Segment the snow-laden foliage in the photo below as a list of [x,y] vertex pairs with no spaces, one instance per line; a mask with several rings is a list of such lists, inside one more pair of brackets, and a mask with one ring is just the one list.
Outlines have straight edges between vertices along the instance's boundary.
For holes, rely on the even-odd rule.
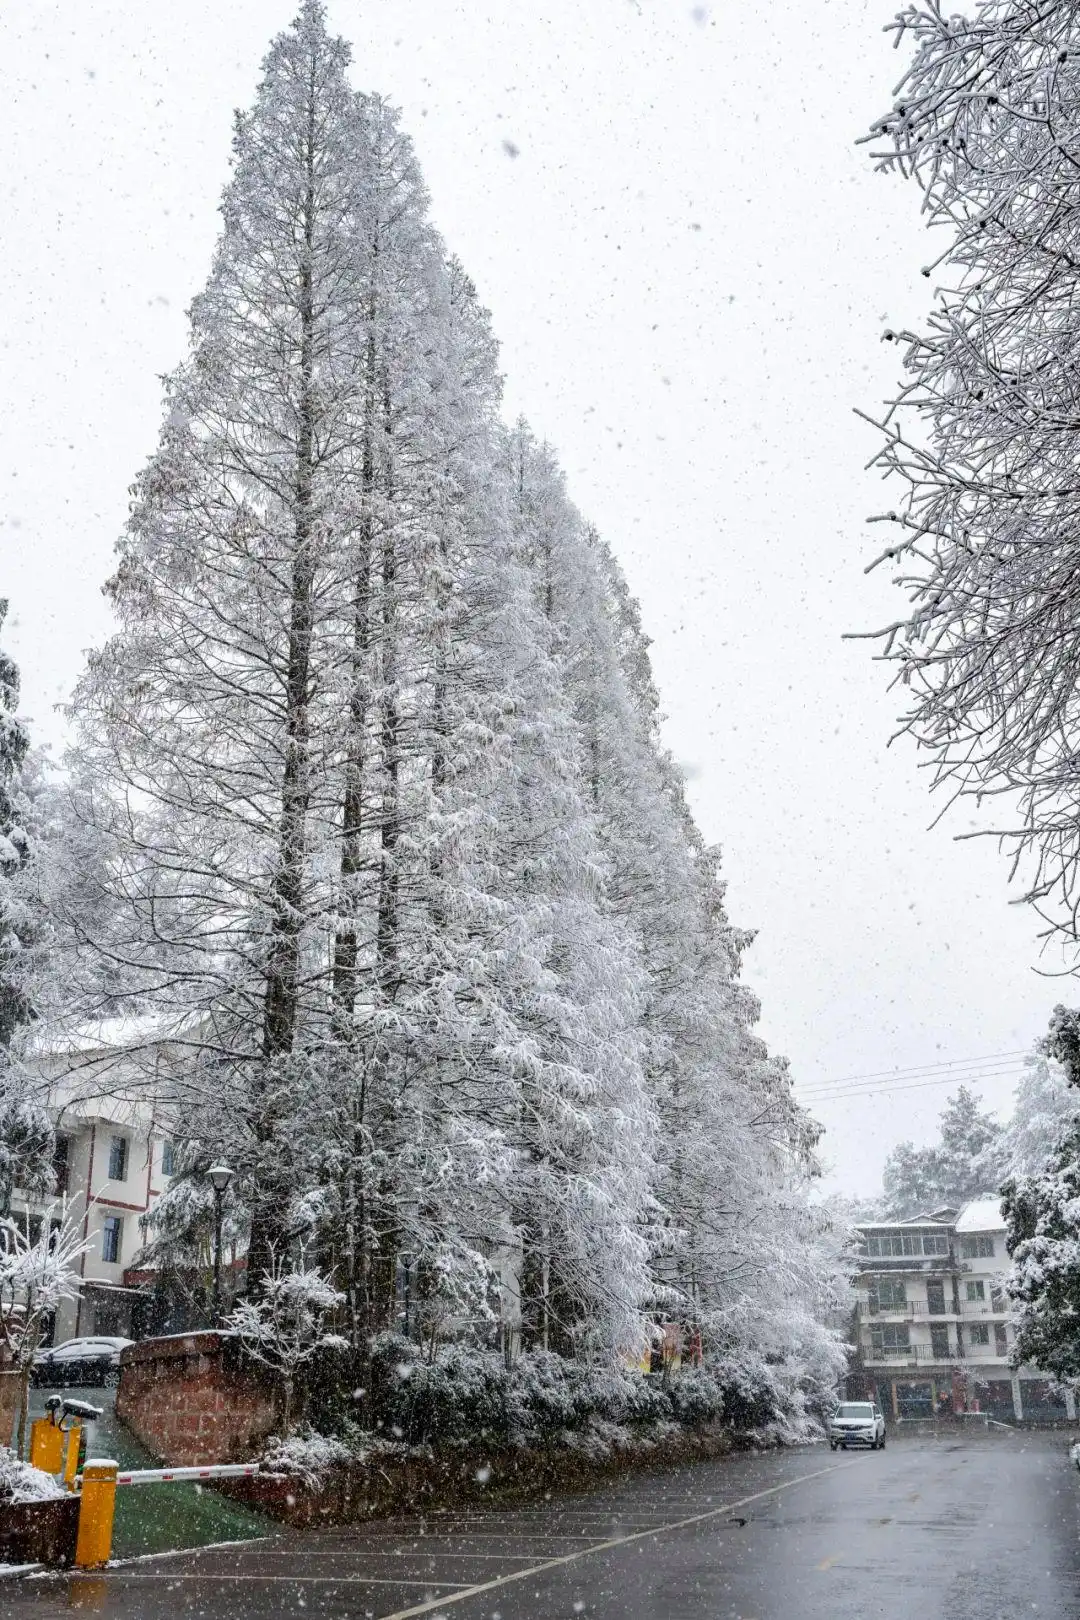
[[373,1394],[380,1438],[407,1445],[444,1444],[478,1439],[524,1446],[565,1445],[568,1437],[607,1424],[630,1432],[675,1424],[691,1429],[718,1424],[743,1433],[781,1423],[789,1434],[811,1432],[815,1415],[826,1409],[818,1391],[808,1392],[790,1368],[756,1352],[736,1353],[699,1368],[687,1367],[670,1380],[615,1365],[592,1365],[538,1348],[523,1355],[509,1368],[497,1353],[459,1345],[445,1345],[430,1363],[416,1355],[416,1346],[401,1334],[385,1334],[375,1341],[372,1363]]
[[76,1298],[82,1285],[75,1265],[89,1247],[63,1204],[47,1211],[32,1224],[30,1217],[8,1217],[0,1222],[0,1345],[6,1361],[23,1370],[29,1367],[47,1321],[63,1300]]
[[342,1440],[306,1429],[284,1437],[270,1436],[266,1442],[264,1452],[260,1459],[260,1469],[263,1474],[298,1477],[311,1486],[317,1486],[335,1466],[348,1462],[353,1454]]
[[1005,1137],[1010,1173],[1003,1185],[1003,1212],[1008,1223],[1007,1244],[1013,1263],[1007,1288],[1017,1308],[1017,1333],[1013,1362],[1033,1362],[1074,1387],[1080,1386],[1080,1336],[1076,1333],[1080,1312],[1080,1095],[1077,1090],[1076,1013],[1059,1005],[1052,1015],[1049,1030],[1018,1089],[1015,1117]]
[[47,1326],[62,1301],[78,1297],[83,1283],[76,1266],[89,1247],[63,1202],[35,1219],[26,1214],[0,1219],[0,1364],[12,1369],[20,1379],[17,1441],[23,1450],[28,1420],[28,1393],[31,1366]]
[[8,1446],[0,1444],[0,1505],[46,1501],[60,1499],[66,1496],[64,1488],[56,1478],[24,1461]]
[[1075,942],[1080,856],[1076,643],[1080,620],[1075,541],[1080,510],[1076,438],[1079,269],[1074,240],[1080,181],[1075,155],[1080,127],[1080,9],[1074,0],[985,0],[961,14],[930,1],[904,8],[895,25],[898,43],[915,51],[892,106],[869,136],[882,168],[916,179],[927,224],[940,235],[924,273],[940,283],[925,330],[884,334],[903,345],[906,381],[885,417],[879,464],[901,485],[899,509],[883,515],[892,532],[879,562],[894,565],[911,607],[883,633],[885,653],[910,699],[903,724],[934,759],[936,783],[948,797],[1003,795],[1008,806],[999,823],[1047,926]]
[[901,1219],[947,1206],[956,1207],[998,1187],[1007,1165],[1002,1126],[981,1108],[974,1093],[962,1084],[947,1102],[940,1116],[938,1143],[918,1149],[909,1141],[898,1144],[885,1161],[883,1181],[887,1219]]
[[1080,1311],[1080,1124],[1074,1123],[1062,1136],[1048,1164],[1039,1172],[1006,1180],[1003,1187],[1003,1212],[1008,1223],[1007,1244],[1013,1263],[1007,1288],[1016,1306],[1017,1331],[1012,1363],[1036,1364],[1064,1382],[1080,1385],[1080,1335],[1076,1332]]
[[[19,671],[13,659],[0,647],[0,1217],[8,1213],[15,1184],[39,1195],[52,1189],[53,1130],[36,1082],[20,1060],[21,1038],[34,1017],[46,937],[44,915],[37,896],[38,861],[33,829],[32,797],[37,773],[27,730],[17,715],[20,687]],[[8,601],[0,599],[0,630],[8,611]]]
[[1049,1053],[1050,1041],[1025,1060],[1025,1072],[1016,1089],[1013,1113],[1000,1138],[1000,1157],[1004,1175],[1020,1177],[1040,1173],[1050,1161],[1064,1131],[1075,1123],[1080,1113],[1080,1093],[1067,1081],[1064,1069]]
[[280,1380],[284,1397],[283,1425],[286,1436],[289,1432],[297,1381],[302,1368],[321,1351],[347,1348],[348,1341],[328,1329],[327,1322],[345,1298],[317,1268],[304,1266],[302,1253],[298,1266],[284,1260],[275,1260],[261,1278],[257,1291],[237,1302],[224,1327],[238,1336],[246,1354],[270,1369]]
[[[248,1338],[266,1321],[279,1265],[296,1271],[301,1248],[335,1294],[326,1327],[347,1339],[354,1386],[377,1385],[384,1335],[404,1333],[431,1411],[444,1410],[445,1356],[506,1371],[554,1353],[578,1365],[566,1378],[618,1380],[665,1321],[732,1370],[762,1358],[774,1400],[792,1410],[836,1379],[844,1352],[824,1327],[837,1277],[821,1216],[809,1207],[817,1128],[794,1101],[789,1073],[756,1036],[757,1003],[740,978],[749,937],[727,919],[718,857],[695,828],[677,769],[665,751],[641,616],[611,552],[574,509],[552,451],[501,420],[497,345],[471,282],[434,231],[413,150],[388,104],[349,85],[347,46],[327,34],[321,4],[306,0],[296,24],[272,43],[255,107],[238,120],[221,237],[207,286],[192,307],[190,354],[169,380],[161,443],[140,477],[110,590],[118,631],[92,658],[77,694],[67,843],[74,879],[58,886],[73,1016],[136,1011],[146,1036],[141,1083],[184,1121],[177,1173],[151,1224],[149,1256],[179,1273],[207,1270],[212,1220],[205,1170],[216,1159],[231,1163],[228,1245],[246,1257]],[[371,1422],[396,1391],[360,1403]]]

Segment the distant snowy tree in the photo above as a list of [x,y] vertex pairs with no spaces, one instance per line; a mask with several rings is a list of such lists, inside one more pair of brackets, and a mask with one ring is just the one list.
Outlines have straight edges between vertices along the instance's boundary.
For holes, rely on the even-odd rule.
[[893,1220],[949,1205],[956,1206],[996,1188],[1003,1174],[1002,1127],[979,1106],[977,1097],[963,1084],[947,1102],[940,1119],[938,1143],[921,1149],[902,1141],[887,1157],[883,1177],[886,1211]]
[[1073,0],[986,0],[964,16],[930,2],[904,8],[894,26],[898,42],[915,46],[892,108],[873,126],[882,168],[916,179],[924,217],[941,235],[927,277],[942,265],[943,284],[925,331],[884,334],[904,345],[907,379],[885,418],[879,464],[903,486],[899,510],[883,515],[895,531],[878,561],[895,566],[911,607],[881,635],[909,702],[903,725],[935,761],[934,781],[949,797],[1002,795],[1020,811],[1003,817],[1000,829],[1047,928],[1076,941],[1080,859],[1076,641],[1080,625],[1075,559],[1080,484],[1074,428],[1078,405],[1076,308],[1080,276],[1071,230],[1080,194],[1075,152],[1080,126],[1080,12]]

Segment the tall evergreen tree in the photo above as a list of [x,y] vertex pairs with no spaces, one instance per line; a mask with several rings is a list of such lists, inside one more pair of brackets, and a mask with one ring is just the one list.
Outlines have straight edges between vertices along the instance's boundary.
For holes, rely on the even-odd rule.
[[[18,714],[20,683],[18,667],[10,655],[0,646],[0,1217],[7,1214],[15,1184],[41,1191],[50,1185],[53,1132],[32,1080],[19,1059],[19,1039],[35,1016],[34,980],[42,946],[43,916],[35,901],[32,867],[34,852],[25,775],[30,751],[30,737]],[[0,599],[0,631],[7,615],[8,601]]]
[[733,1366],[780,1367],[787,1395],[836,1373],[837,1344],[812,1323],[825,1286],[820,1228],[807,1203],[816,1129],[793,1101],[789,1075],[754,1033],[758,1005],[739,977],[746,937],[728,921],[716,856],[699,835],[664,747],[641,618],[611,554],[573,508],[551,450],[501,423],[497,348],[474,288],[433,229],[415,156],[392,107],[348,86],[346,46],[328,36],[320,4],[307,0],[294,26],[273,43],[253,112],[239,117],[222,234],[207,289],[193,304],[191,355],[170,380],[162,443],[141,478],[111,591],[120,629],[91,663],[76,697],[72,848],[90,870],[62,891],[82,967],[83,1008],[143,1012],[154,1044],[167,1038],[173,1102],[184,1110],[186,1167],[155,1215],[158,1254],[190,1252],[206,1228],[205,1167],[220,1155],[238,1165],[234,1202],[254,1286],[299,1244],[331,1274],[351,1341],[362,1356],[382,1329],[485,1319],[492,1288],[520,1296],[524,1344],[581,1355],[640,1350],[650,1317],[675,1315]]
[[309,0],[293,28],[272,45],[254,110],[237,119],[233,175],[222,204],[224,224],[209,283],[191,307],[191,357],[168,382],[168,415],[159,449],[139,480],[133,512],[109,592],[121,629],[90,664],[76,697],[82,774],[109,786],[92,803],[118,908],[110,934],[92,941],[115,965],[128,991],[193,1052],[189,1086],[208,1101],[207,1132],[231,1132],[251,1198],[250,1266],[257,1278],[286,1226],[293,1158],[292,1101],[310,1060],[309,1026],[323,1011],[322,959],[334,899],[330,851],[335,848],[340,717],[336,705],[340,638],[326,634],[327,619],[337,624],[350,543],[360,519],[351,469],[362,453],[356,319],[364,289],[357,252],[367,202],[356,181],[356,101],[345,77],[348,49],[326,34],[321,6]]

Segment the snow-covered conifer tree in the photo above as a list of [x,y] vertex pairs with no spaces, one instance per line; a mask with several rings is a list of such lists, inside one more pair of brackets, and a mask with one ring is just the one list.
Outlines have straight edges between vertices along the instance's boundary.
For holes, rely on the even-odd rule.
[[237,119],[233,176],[222,201],[223,229],[209,283],[191,307],[191,358],[171,377],[161,445],[138,482],[132,515],[109,592],[121,629],[92,660],[77,695],[82,776],[101,784],[91,801],[117,908],[109,933],[90,942],[121,973],[125,993],[161,1015],[161,1025],[191,1047],[188,1103],[209,1103],[194,1133],[228,1135],[252,1186],[252,1275],[265,1271],[287,1215],[293,1151],[292,1106],[310,1062],[310,1029],[325,1012],[325,942],[333,899],[341,721],[337,703],[342,605],[351,540],[360,520],[354,471],[363,451],[358,426],[363,383],[357,353],[365,199],[356,176],[357,102],[345,76],[348,48],[326,34],[321,5],[308,0],[293,28],[273,42],[254,110]]
[[[53,1131],[38,1090],[19,1058],[20,1039],[36,1015],[35,990],[40,990],[41,961],[46,923],[36,892],[35,845],[31,829],[27,771],[30,752],[30,737],[18,714],[20,684],[18,668],[11,656],[0,647],[0,1217],[7,1215],[16,1183],[36,1192],[50,1188]],[[8,602],[0,599],[0,630],[7,614]]]

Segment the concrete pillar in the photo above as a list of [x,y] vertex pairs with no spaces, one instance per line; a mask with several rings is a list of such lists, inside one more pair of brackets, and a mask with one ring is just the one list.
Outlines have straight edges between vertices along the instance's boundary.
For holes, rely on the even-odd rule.
[[1069,1421],[1076,1421],[1076,1407],[1075,1396],[1071,1390],[1066,1390],[1065,1397],[1066,1415]]
[[1023,1411],[1020,1384],[1020,1380],[1018,1374],[1014,1374],[1011,1380],[1014,1416],[1018,1422],[1023,1420]]

